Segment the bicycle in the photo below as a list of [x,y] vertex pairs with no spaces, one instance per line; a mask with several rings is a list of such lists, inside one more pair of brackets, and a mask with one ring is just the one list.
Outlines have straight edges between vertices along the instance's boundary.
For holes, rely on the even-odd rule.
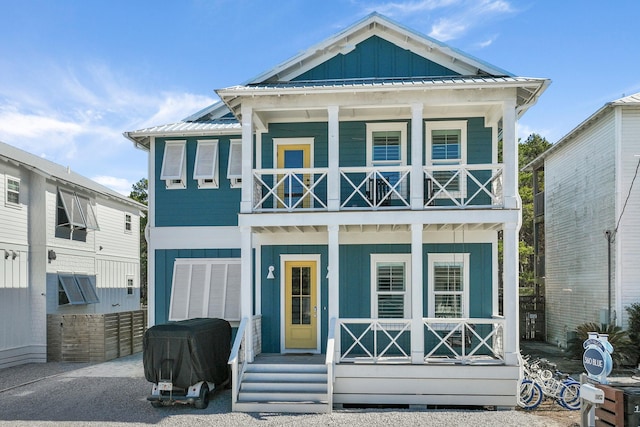
[[562,407],[569,410],[576,410],[580,409],[580,397],[579,395],[580,383],[569,376],[558,371],[555,365],[543,359],[538,359],[530,362],[528,357],[522,358],[523,363],[524,379],[520,382],[518,404],[525,409],[535,409],[543,401],[544,397],[548,397],[552,399]]

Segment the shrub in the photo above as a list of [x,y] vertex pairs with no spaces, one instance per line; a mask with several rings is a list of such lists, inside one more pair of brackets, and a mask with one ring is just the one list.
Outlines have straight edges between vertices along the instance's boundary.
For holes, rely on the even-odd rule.
[[625,308],[629,317],[629,323],[627,332],[630,340],[635,347],[636,351],[635,365],[640,364],[640,303],[635,303]]
[[618,326],[611,324],[603,326],[596,323],[585,323],[577,326],[575,330],[577,334],[576,338],[568,341],[568,351],[572,358],[577,359],[581,359],[584,351],[583,343],[588,337],[588,332],[595,332],[608,335],[608,340],[615,351],[611,354],[614,367],[619,367],[631,363],[637,359],[637,351],[628,334]]

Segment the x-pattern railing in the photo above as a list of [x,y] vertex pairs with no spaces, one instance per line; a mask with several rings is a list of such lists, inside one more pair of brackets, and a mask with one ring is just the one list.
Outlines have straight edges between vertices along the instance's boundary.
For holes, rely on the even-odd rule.
[[[370,319],[338,319],[338,342],[345,341],[341,339],[346,337],[346,341],[352,341],[346,350],[340,352],[340,362],[361,361],[371,361],[375,363],[382,359],[391,359],[399,361],[410,361],[410,357],[397,340],[406,333],[404,332],[410,332],[411,319],[394,319],[390,320]],[[354,325],[363,325],[365,329],[355,331]],[[389,340],[385,347],[385,344],[380,345],[382,339]],[[390,355],[390,351],[396,352]]]
[[306,168],[296,169],[280,168],[282,169],[254,170],[253,174],[255,186],[254,197],[254,211],[285,211],[290,212],[303,209],[314,210],[327,210],[326,197],[321,197],[319,190],[322,186],[326,186],[328,169],[324,168]]
[[[349,194],[341,204],[340,208],[348,208],[355,201],[360,202],[364,201],[365,207],[372,208],[378,208],[390,203],[393,200],[398,202],[397,205],[403,207],[410,207],[410,201],[408,195],[410,167],[406,166],[385,166],[383,167],[363,167],[341,168],[340,171],[341,178],[347,183],[347,191]],[[364,179],[358,179],[364,175]]]
[[[431,181],[433,188],[433,192],[425,197],[425,207],[435,204],[436,200],[440,199],[451,200],[457,207],[466,207],[478,199],[481,194],[489,197],[490,205],[498,206],[502,204],[502,184],[503,164],[474,164],[472,165],[445,165],[429,166],[424,168],[425,179]],[[479,180],[480,172],[490,172],[490,178]],[[478,187],[471,195],[467,194],[472,183]]]
[[[426,329],[427,338],[436,338],[436,343],[424,357],[425,362],[431,362],[439,355],[438,351],[443,350],[445,356],[466,364],[473,356],[485,356],[489,355],[497,361],[504,361],[502,345],[504,326],[504,319],[469,319],[447,318],[427,318],[422,320]],[[490,331],[481,325],[491,325]]]

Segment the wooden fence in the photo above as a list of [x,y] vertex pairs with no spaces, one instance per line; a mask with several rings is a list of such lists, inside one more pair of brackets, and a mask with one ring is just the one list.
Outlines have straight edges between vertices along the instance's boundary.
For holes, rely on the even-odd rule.
[[47,361],[84,362],[101,362],[128,355],[142,351],[142,341],[144,332],[146,328],[146,312],[142,310],[103,314],[57,314],[47,315]]

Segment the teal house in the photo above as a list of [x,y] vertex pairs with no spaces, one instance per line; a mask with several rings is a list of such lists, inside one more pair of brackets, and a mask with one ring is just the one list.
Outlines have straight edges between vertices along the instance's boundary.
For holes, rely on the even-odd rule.
[[[518,77],[375,13],[244,84],[216,90],[221,101],[179,122],[124,133],[139,147],[149,151],[149,325],[196,317],[220,317],[232,322],[236,336],[230,362],[234,411],[323,412],[344,404],[471,405],[515,406],[520,365],[518,354],[518,237],[522,207],[518,192],[517,121],[549,85],[546,79]],[[503,244],[502,258],[498,256],[498,240]]]

